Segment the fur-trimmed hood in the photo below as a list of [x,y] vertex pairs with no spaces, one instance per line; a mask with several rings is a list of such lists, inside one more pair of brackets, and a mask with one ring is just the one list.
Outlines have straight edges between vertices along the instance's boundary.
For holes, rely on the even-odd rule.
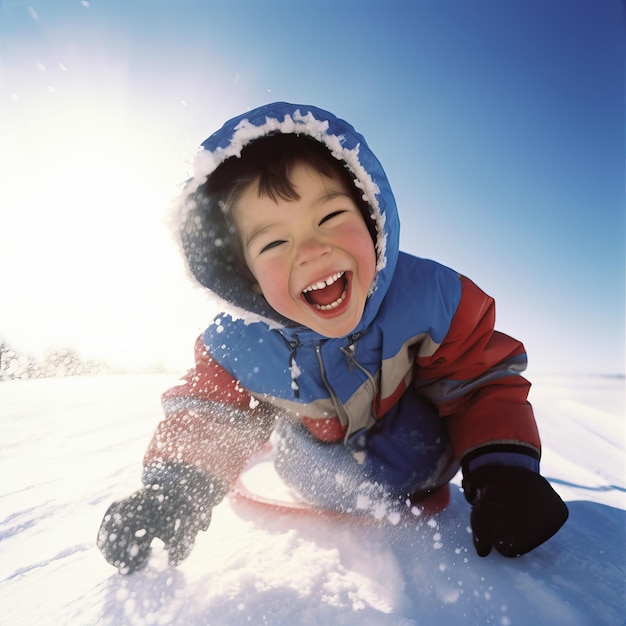
[[328,112],[313,106],[277,102],[260,107],[227,121],[222,128],[205,140],[193,163],[193,175],[184,188],[178,219],[179,237],[188,266],[194,278],[222,301],[223,309],[249,321],[265,322],[272,327],[293,327],[294,323],[284,318],[270,307],[262,295],[253,292],[232,266],[232,260],[225,257],[221,239],[223,233],[216,232],[193,199],[198,189],[218,166],[228,158],[239,157],[243,148],[254,140],[272,133],[289,133],[307,135],[324,144],[336,159],[345,162],[364,198],[371,208],[371,216],[376,228],[377,272],[373,289],[357,331],[366,329],[375,317],[390,284],[398,257],[399,235],[399,222],[395,200],[383,168],[362,137],[350,124]]

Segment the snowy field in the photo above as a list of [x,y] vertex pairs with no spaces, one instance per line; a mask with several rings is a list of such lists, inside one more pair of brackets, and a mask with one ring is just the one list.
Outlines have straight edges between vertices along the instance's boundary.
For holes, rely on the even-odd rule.
[[366,526],[310,517],[276,516],[228,499],[215,509],[212,527],[200,536],[190,558],[177,568],[168,568],[164,552],[156,548],[148,570],[126,578],[106,563],[94,544],[101,519],[110,502],[139,488],[142,454],[161,414],[159,394],[175,380],[171,375],[127,375],[0,382],[0,623],[7,626],[36,625],[268,625],[451,626],[513,625],[621,626],[626,622],[625,551],[626,506],[624,452],[624,378],[581,377],[535,379],[532,395],[544,443],[543,473],[568,503],[571,517],[558,535],[530,554],[512,561],[494,554],[482,560],[474,554],[468,527],[469,509],[455,480],[450,507],[434,519],[393,527]]

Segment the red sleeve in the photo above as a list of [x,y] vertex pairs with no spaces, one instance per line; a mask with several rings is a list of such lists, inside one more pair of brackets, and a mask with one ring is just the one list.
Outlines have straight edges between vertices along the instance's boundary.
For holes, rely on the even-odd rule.
[[266,443],[273,428],[275,410],[270,405],[258,401],[208,354],[201,338],[196,341],[195,350],[196,367],[188,372],[180,384],[166,391],[162,396],[165,418],[159,423],[144,457],[144,465],[169,462],[192,464],[229,486],[233,484],[249,457]]
[[462,293],[459,305],[445,339],[432,355],[417,358],[417,385],[421,392],[437,405],[440,413],[446,420],[457,458],[462,459],[466,454],[486,445],[497,444],[518,445],[528,449],[529,453],[538,456],[540,452],[540,441],[532,408],[527,399],[530,383],[519,374],[526,368],[526,355],[523,345],[518,341],[494,330],[495,316],[495,302],[465,277],[461,277]]

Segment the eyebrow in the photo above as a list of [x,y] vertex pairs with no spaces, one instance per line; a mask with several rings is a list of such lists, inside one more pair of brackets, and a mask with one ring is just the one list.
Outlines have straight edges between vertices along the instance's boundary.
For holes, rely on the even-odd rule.
[[[354,201],[352,197],[349,193],[342,191],[327,191],[314,200],[312,204],[320,205],[331,201],[338,197],[346,197],[353,201]],[[266,224],[253,231],[247,239],[245,243],[246,248],[248,248],[251,242],[257,237],[261,235],[275,224],[273,221],[272,223]]]

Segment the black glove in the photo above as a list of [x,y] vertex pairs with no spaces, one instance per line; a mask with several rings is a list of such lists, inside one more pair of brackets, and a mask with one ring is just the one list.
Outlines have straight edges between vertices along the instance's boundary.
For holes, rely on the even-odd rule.
[[471,521],[474,545],[478,555],[482,557],[487,556],[493,547],[501,554],[507,557],[514,557],[522,555],[532,550],[550,538],[558,531],[568,518],[568,508],[545,478],[531,470],[519,467],[496,465],[487,465],[476,469],[463,478],[463,486],[466,499],[472,504]]
[[186,467],[182,472],[178,466],[177,472],[181,480],[158,484],[147,485],[127,498],[113,503],[106,512],[98,534],[97,544],[108,562],[118,568],[120,573],[129,574],[144,567],[149,559],[152,540],[157,537],[164,542],[170,565],[178,565],[188,556],[194,545],[197,532],[209,528],[212,508],[224,495],[198,471]]

